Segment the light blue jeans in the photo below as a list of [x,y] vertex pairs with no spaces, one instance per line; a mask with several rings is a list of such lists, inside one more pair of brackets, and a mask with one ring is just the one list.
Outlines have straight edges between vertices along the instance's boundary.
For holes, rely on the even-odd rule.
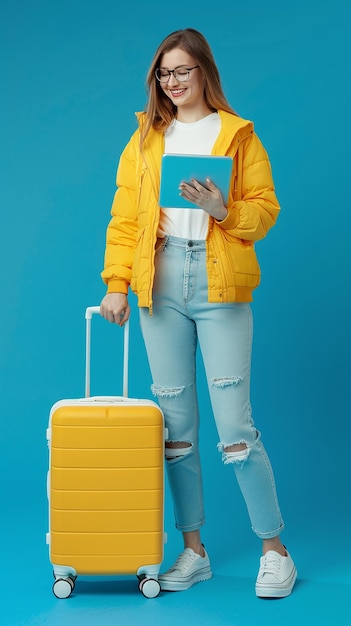
[[[250,378],[252,335],[252,312],[248,303],[208,303],[205,241],[192,241],[170,236],[157,241],[155,276],[153,292],[153,316],[146,307],[140,309],[141,325],[153,380],[152,391],[158,399],[168,430],[168,441],[187,444],[179,450],[166,448],[166,465],[174,504],[176,527],[183,532],[198,530],[204,523],[203,491],[198,441],[199,427],[199,416],[196,383],[196,351],[199,346],[204,364],[214,417],[219,437],[218,447],[225,463],[231,463],[246,503],[253,531],[262,539],[278,536],[283,527],[271,465],[252,419],[250,400]],[[231,453],[225,449],[239,443],[247,445],[243,451]]]

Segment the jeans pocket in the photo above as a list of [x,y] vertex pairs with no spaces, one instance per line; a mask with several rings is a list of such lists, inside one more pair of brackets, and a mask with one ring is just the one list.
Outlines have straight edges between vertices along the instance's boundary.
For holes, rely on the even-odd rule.
[[163,252],[165,249],[167,242],[168,237],[163,237],[157,239],[155,247],[155,256]]

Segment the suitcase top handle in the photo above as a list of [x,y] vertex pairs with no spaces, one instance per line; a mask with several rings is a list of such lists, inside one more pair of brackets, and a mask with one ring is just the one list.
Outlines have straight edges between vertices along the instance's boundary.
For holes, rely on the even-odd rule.
[[[94,314],[100,314],[100,306],[91,306],[86,309],[85,315],[86,323],[86,352],[85,375],[85,398],[90,397],[90,374],[91,352],[91,319]],[[123,397],[128,397],[128,373],[129,351],[129,319],[124,325],[123,370]]]
[[86,320],[91,319],[94,314],[100,314],[100,306],[91,306],[86,308],[85,317]]

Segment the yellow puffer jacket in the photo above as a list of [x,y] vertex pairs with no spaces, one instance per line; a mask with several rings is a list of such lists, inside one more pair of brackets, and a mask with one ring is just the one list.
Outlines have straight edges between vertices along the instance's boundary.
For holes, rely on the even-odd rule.
[[[221,223],[210,217],[206,242],[207,250],[208,293],[210,302],[248,302],[252,300],[252,292],[260,283],[260,270],[254,248],[254,242],[263,238],[276,221],[280,209],[275,193],[268,155],[253,129],[253,123],[232,114],[220,110],[221,129],[212,151],[213,155],[228,155],[234,157],[233,176],[228,202],[228,215]],[[152,291],[154,275],[154,257],[160,208],[158,202],[160,179],[161,160],[164,149],[164,134],[151,129],[144,144],[142,156],[139,149],[140,129],[145,120],[145,113],[138,113],[139,127],[132,136],[121,156],[117,173],[117,189],[111,210],[112,218],[107,228],[105,265],[102,277],[107,286],[107,291],[127,293],[129,285],[137,295],[139,307],[149,307],[152,314]]]

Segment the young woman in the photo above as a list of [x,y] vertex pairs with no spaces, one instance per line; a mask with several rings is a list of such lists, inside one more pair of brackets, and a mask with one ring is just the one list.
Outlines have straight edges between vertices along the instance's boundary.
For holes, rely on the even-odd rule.
[[[166,463],[174,504],[176,527],[183,533],[184,549],[173,567],[159,577],[162,590],[183,590],[212,576],[209,558],[202,543],[200,530],[204,523],[203,495],[198,440],[199,419],[196,387],[195,354],[198,343],[201,350],[219,439],[218,448],[225,464],[231,464],[246,503],[253,531],[264,541],[255,593],[261,597],[284,597],[291,593],[296,577],[296,567],[279,538],[283,527],[271,466],[252,417],[250,402],[250,378],[252,331],[251,293],[259,284],[260,272],[253,244],[263,238],[275,223],[279,210],[268,157],[250,122],[236,115],[223,94],[219,74],[210,47],[201,33],[189,28],[169,34],[157,49],[148,74],[148,103],[146,112],[138,114],[138,127],[122,153],[117,174],[117,187],[108,228],[103,279],[107,285],[107,294],[101,302],[101,313],[107,319],[122,326],[129,317],[128,290],[130,286],[137,295],[142,329],[153,379],[152,389],[164,413],[169,438],[166,444]],[[234,164],[228,203],[224,204],[221,192],[209,179],[204,186],[195,180],[179,183],[179,194],[199,207],[192,209],[158,206],[162,153],[230,155]]]

